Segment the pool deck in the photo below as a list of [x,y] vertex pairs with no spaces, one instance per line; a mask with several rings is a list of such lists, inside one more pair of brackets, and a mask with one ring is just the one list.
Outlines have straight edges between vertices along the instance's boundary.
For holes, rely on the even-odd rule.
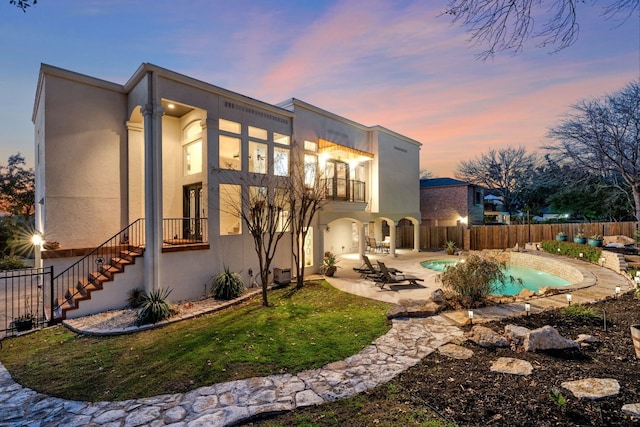
[[[398,250],[396,258],[388,254],[375,253],[367,254],[373,264],[380,260],[386,265],[423,279],[419,287],[404,284],[378,287],[372,281],[362,277],[353,268],[363,266],[356,253],[339,256],[339,268],[335,276],[327,279],[332,285],[341,290],[364,297],[396,304],[402,299],[425,300],[429,299],[433,291],[441,287],[436,281],[436,276],[440,273],[421,267],[420,262],[432,259],[456,259],[460,257],[447,255],[443,252],[418,252],[407,250]],[[634,287],[624,276],[606,268],[571,258],[536,252],[536,255],[552,258],[563,262],[579,270],[583,276],[582,282],[563,287],[559,294],[526,299],[530,303],[532,315],[547,309],[563,307],[568,305],[566,294],[572,294],[572,304],[592,302],[614,296],[616,287],[620,287],[622,293],[629,291]],[[524,300],[474,309],[473,323],[481,323],[524,314]],[[469,323],[467,310],[440,312],[440,316],[450,321],[454,325],[463,325]]]

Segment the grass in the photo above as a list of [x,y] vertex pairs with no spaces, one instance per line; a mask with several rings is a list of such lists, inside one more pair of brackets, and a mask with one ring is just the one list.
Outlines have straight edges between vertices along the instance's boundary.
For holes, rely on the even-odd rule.
[[75,334],[60,326],[5,340],[0,360],[18,383],[34,390],[67,399],[89,401],[133,399],[167,393],[184,392],[198,387],[231,380],[282,373],[296,373],[306,369],[313,369],[356,353],[391,328],[384,314],[390,305],[339,291],[325,282],[310,282],[300,290],[286,288],[272,291],[269,308],[262,308],[260,297],[221,312],[147,331],[125,336],[103,337],[88,337]]

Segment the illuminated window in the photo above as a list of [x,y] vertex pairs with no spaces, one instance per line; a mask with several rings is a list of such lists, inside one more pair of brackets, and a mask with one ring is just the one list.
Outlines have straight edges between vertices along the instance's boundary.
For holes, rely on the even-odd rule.
[[316,152],[317,150],[317,143],[315,142],[305,140],[304,143],[304,149],[307,151],[311,151]]
[[267,130],[264,129],[251,126],[248,126],[248,131],[249,137],[263,140],[267,140],[268,134],[267,135]]
[[249,172],[259,173],[264,174],[267,172],[267,150],[268,148],[266,144],[250,141],[249,144]]
[[279,176],[289,176],[289,150],[285,148],[274,147],[274,175]]
[[306,231],[307,231],[303,244],[303,249],[305,253],[305,267],[309,267],[313,265],[313,227],[309,227]]
[[220,208],[219,212],[220,220],[220,235],[237,235],[242,233],[242,222],[240,214],[241,204],[241,186],[228,184],[220,184]]
[[290,205],[288,196],[289,192],[285,189],[280,188],[276,188],[274,192],[274,203],[282,208],[279,212],[277,231],[290,231],[290,222],[289,218],[290,212]]
[[219,135],[219,164],[221,169],[241,170],[241,163],[240,159],[241,151],[241,140],[238,138],[231,137],[224,135]]
[[290,145],[290,136],[274,132],[273,135],[273,139],[275,143],[283,145]]
[[202,172],[202,142],[203,141],[199,140],[183,146],[183,172],[184,176],[189,175],[197,174]]
[[236,134],[240,134],[241,132],[241,124],[237,122],[235,122],[228,120],[223,119],[219,119],[219,128],[222,132],[223,131]]
[[309,188],[314,188],[316,183],[317,173],[317,157],[314,155],[305,154],[304,159],[304,168],[305,182],[305,186]]

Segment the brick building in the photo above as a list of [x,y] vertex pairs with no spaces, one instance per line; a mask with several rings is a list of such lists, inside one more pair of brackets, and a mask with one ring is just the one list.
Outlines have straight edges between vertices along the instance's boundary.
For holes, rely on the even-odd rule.
[[484,224],[483,188],[477,185],[451,178],[420,179],[420,200],[421,220],[423,225],[436,226],[453,226],[461,224],[480,225]]

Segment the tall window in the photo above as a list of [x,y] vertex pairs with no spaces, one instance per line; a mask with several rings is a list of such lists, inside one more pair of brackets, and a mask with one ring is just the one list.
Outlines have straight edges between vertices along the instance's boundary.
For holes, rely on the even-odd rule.
[[183,146],[183,172],[184,176],[189,175],[197,174],[202,172],[202,142],[203,141],[199,140],[194,142],[187,144]]
[[274,143],[280,144],[283,145],[290,145],[290,136],[274,132],[273,135],[273,139]]
[[277,231],[290,231],[290,225],[289,220],[290,210],[289,193],[287,189],[280,188],[276,188],[274,192],[274,203],[278,205],[281,209],[279,215]]
[[274,174],[277,176],[289,176],[289,149],[277,147],[274,147]]
[[315,155],[305,154],[304,157],[304,163],[305,185],[306,187],[311,188],[315,187],[316,183],[317,171],[317,158]]
[[220,207],[220,235],[237,235],[242,233],[242,222],[240,214],[240,209],[242,209],[241,196],[241,186],[228,184],[220,184],[220,201],[219,199]]
[[264,174],[267,172],[267,151],[268,147],[267,144],[257,142],[253,141],[249,141],[249,172],[259,173]]
[[267,140],[267,136],[268,136],[267,130],[261,128],[250,126],[248,126],[248,133],[250,138],[253,138],[263,140]]
[[220,132],[219,141],[219,164],[221,169],[241,170],[241,139],[238,137],[227,135],[225,133],[240,135],[241,133],[241,125],[240,123],[224,119],[219,119],[219,128]]

